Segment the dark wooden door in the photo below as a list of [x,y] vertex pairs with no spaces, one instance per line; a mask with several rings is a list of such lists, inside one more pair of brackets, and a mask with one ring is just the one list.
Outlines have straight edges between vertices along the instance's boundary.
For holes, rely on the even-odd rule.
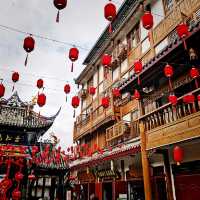
[[194,175],[179,175],[175,176],[175,182],[176,194],[177,200],[199,200],[200,198],[200,174],[196,174]]

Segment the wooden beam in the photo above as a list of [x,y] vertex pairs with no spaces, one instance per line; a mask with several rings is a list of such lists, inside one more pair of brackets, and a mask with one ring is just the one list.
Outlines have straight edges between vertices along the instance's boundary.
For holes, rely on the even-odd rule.
[[144,126],[144,125],[141,121],[140,126],[140,131],[141,143],[141,147],[142,163],[143,172],[144,188],[145,196],[145,200],[152,200],[152,198],[151,183],[150,179],[149,162],[147,157],[146,144],[146,136]]

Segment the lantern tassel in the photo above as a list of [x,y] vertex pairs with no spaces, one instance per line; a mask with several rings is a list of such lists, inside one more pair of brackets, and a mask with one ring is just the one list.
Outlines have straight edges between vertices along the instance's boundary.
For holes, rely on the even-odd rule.
[[197,78],[195,80],[195,85],[197,89],[199,88],[199,84]]
[[172,91],[172,85],[170,77],[169,80],[169,90]]
[[67,94],[66,96],[66,103],[67,101]]
[[185,39],[183,37],[183,41],[184,49],[187,50],[187,45]]
[[24,62],[25,66],[27,66],[28,58],[28,52],[26,56],[25,63]]
[[76,112],[74,108],[73,118],[75,118],[76,114]]
[[13,84],[12,91],[13,92],[15,88],[15,84]]
[[111,34],[113,32],[112,27],[112,23],[110,21],[109,28],[109,33]]
[[56,20],[57,23],[59,23],[59,14],[60,16],[59,12],[60,13],[58,9]]
[[71,67],[71,72],[73,72],[73,61]]
[[141,83],[141,81],[139,75],[138,76],[138,85],[142,84]]

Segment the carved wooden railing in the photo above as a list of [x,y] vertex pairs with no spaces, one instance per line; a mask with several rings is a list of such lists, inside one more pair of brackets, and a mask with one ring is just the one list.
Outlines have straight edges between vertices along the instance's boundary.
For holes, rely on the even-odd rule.
[[123,120],[106,129],[106,139],[107,145],[115,145],[120,143],[131,139],[139,136],[139,122],[137,121],[131,122]]
[[[178,102],[176,106],[173,106],[169,103],[145,115],[140,118],[140,119],[145,125],[146,130],[147,132],[160,126],[172,123],[187,116],[200,111],[200,101],[199,103],[197,99],[196,97],[195,99],[195,102],[191,104],[187,104],[183,102],[183,98],[185,96],[183,96],[179,98],[178,97]],[[195,95],[195,98],[199,93],[200,93],[200,89],[197,89],[189,93],[191,93]]]

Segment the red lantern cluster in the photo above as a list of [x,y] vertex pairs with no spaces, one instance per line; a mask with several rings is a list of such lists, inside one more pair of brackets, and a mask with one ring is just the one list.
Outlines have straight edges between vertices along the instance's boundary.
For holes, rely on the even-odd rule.
[[114,98],[119,98],[121,95],[121,93],[119,89],[117,88],[113,88],[112,90],[112,94]]
[[185,40],[186,37],[189,36],[189,30],[187,24],[183,23],[179,24],[176,28],[177,33],[179,37],[179,38],[183,40],[184,48],[187,49],[186,43]]
[[34,50],[35,44],[35,39],[34,41],[33,37],[29,36],[25,38],[24,41],[23,47],[24,49],[27,53],[27,55],[25,61],[25,67],[27,65],[28,57],[28,53],[32,52]]
[[54,5],[58,10],[57,16],[56,19],[57,24],[59,21],[59,11],[63,9],[67,6],[67,0],[54,0]]
[[67,83],[64,87],[64,91],[66,95],[66,102],[67,100],[67,94],[69,94],[71,89],[70,85],[68,84]]
[[93,96],[93,94],[94,96],[96,92],[96,88],[92,86],[88,88],[90,89],[88,90],[89,94]]
[[142,17],[142,24],[145,29],[150,30],[153,26],[153,16],[150,11],[145,11],[144,15]]
[[111,24],[114,19],[115,18],[117,13],[116,11],[116,7],[113,3],[109,2],[109,3],[105,5],[104,10],[104,15],[105,19],[106,19],[110,22],[109,29],[109,33],[112,33],[112,24]]
[[72,99],[71,104],[74,109],[74,113],[73,118],[75,117],[75,109],[79,106],[80,102],[80,100],[78,96],[73,96]]
[[171,78],[173,76],[174,72],[173,67],[171,65],[167,64],[164,68],[164,72],[165,76],[169,79],[169,87],[170,91],[172,91],[172,87]]
[[178,164],[176,165],[181,165],[179,164],[183,161],[184,153],[183,149],[179,146],[175,146],[173,150],[173,157],[174,161]]
[[17,72],[13,72],[12,76],[13,86],[12,91],[14,91],[14,88],[15,84],[19,79],[19,73]]
[[110,104],[110,100],[109,97],[103,97],[101,100],[101,104],[104,109],[108,108]]
[[79,54],[79,50],[75,47],[74,47],[70,49],[69,52],[69,58],[72,62],[71,68],[71,72],[73,72],[73,62],[75,62],[78,58]]
[[137,73],[138,77],[138,84],[139,86],[141,82],[139,77],[139,73],[141,73],[143,69],[143,66],[141,61],[139,60],[138,60],[134,62],[134,71],[136,75]]

